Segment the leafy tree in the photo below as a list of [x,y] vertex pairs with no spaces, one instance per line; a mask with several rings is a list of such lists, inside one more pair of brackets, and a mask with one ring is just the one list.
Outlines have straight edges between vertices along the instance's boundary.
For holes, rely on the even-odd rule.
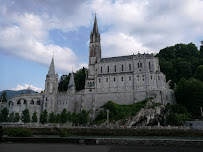
[[46,109],[45,109],[41,115],[40,116],[40,123],[44,124],[47,123],[48,119],[48,113]]
[[57,114],[56,117],[56,123],[60,123],[60,118],[61,118],[60,114]]
[[86,77],[87,69],[83,67],[83,68],[77,71],[76,72],[74,76],[76,88],[77,91],[81,90],[85,88],[85,81]]
[[31,121],[30,118],[29,110],[26,108],[26,109],[22,111],[22,113],[21,120],[25,123],[29,123]]
[[35,111],[32,116],[32,122],[36,123],[37,121],[38,123],[37,112]]
[[185,105],[186,107],[193,116],[194,118],[198,118],[196,117],[200,116],[200,108],[203,104],[203,82],[194,78],[187,80],[183,78],[182,78],[177,85],[176,89],[175,90],[177,102],[182,105]]
[[194,75],[195,78],[198,79],[203,82],[203,65],[199,65],[201,66],[198,66],[196,71]]
[[84,125],[88,123],[89,119],[88,112],[84,110],[82,110],[81,113],[78,114],[79,119],[79,123]]
[[49,122],[51,123],[55,123],[56,121],[56,116],[52,111],[49,115]]
[[14,120],[15,116],[14,118],[14,113],[13,112],[9,114],[9,116],[8,121],[11,122],[16,122]]
[[8,120],[8,116],[9,112],[7,108],[3,108],[5,109],[2,109],[1,114],[2,119],[1,117],[2,121],[3,122],[7,122]]
[[191,115],[184,106],[183,106],[176,104],[174,105],[167,105],[166,108],[169,112],[169,114],[166,119],[166,124],[171,125],[179,126],[184,124],[184,121],[189,120],[191,120]]
[[[83,68],[75,72],[77,73],[74,73],[74,78],[76,89],[77,91],[81,90],[85,88],[85,81],[86,77],[87,69],[83,67]],[[70,75],[62,75],[59,82],[58,89],[60,91],[66,91],[67,89],[68,84],[70,79],[71,73],[68,74]]]
[[71,123],[72,121],[74,125],[78,123],[79,121],[79,120],[77,115],[74,111],[71,116]]
[[7,102],[7,95],[5,91],[4,91],[1,96],[0,99],[2,102]]
[[20,118],[20,117],[19,113],[15,113],[14,120],[14,122],[19,122]]
[[60,119],[61,123],[66,123],[67,121],[67,113],[66,109],[63,109],[63,110],[60,115]]

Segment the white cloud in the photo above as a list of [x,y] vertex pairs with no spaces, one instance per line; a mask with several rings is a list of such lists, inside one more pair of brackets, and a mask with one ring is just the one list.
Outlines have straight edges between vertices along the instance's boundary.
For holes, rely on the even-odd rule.
[[[91,7],[97,11],[97,16],[99,20],[99,25],[106,26],[108,30],[103,33],[102,41],[104,41],[102,46],[104,52],[109,52],[107,53],[113,54],[113,50],[117,50],[120,46],[120,53],[127,51],[128,53],[129,46],[133,46],[136,51],[144,52],[146,47],[150,51],[157,52],[161,49],[167,46],[172,45],[179,43],[188,43],[193,42],[199,45],[198,38],[202,38],[203,33],[202,29],[203,25],[202,15],[203,5],[203,1],[197,0],[178,0],[180,1],[172,0],[168,1],[158,0],[119,0],[115,1],[97,0],[92,3]],[[128,45],[120,44],[119,43],[112,46],[110,50],[104,50],[105,49],[109,49],[109,44],[105,38],[110,36],[116,42],[127,43]],[[122,36],[118,36],[120,32],[134,39],[136,41],[122,41],[124,40]],[[144,48],[141,51],[140,48]]]
[[32,1],[22,0],[18,2],[9,0],[5,1],[0,1],[0,50],[12,55],[18,56],[42,64],[49,65],[54,50],[55,58],[56,71],[66,72],[70,72],[73,66],[75,70],[88,65],[80,61],[78,56],[68,47],[63,47],[52,43],[49,36],[49,31],[57,29],[63,31],[63,32],[74,31],[83,26],[87,27],[92,26],[92,13],[96,10],[100,32],[102,31],[101,35],[102,51],[103,56],[113,56],[126,55],[139,52],[141,53],[146,52],[157,52],[164,47],[178,43],[199,42],[198,38],[202,38],[203,32],[202,28],[203,26],[202,14],[203,6],[203,1],[197,0],[172,0],[168,1],[158,0],[91,0],[84,1],[76,0],[62,0],[44,1],[38,0]]
[[17,87],[15,88],[9,89],[11,90],[15,90],[15,91],[28,89],[29,88],[34,91],[39,92],[43,91],[42,90],[41,88],[36,87],[32,85],[26,84],[23,85],[25,86],[21,85],[17,85]]

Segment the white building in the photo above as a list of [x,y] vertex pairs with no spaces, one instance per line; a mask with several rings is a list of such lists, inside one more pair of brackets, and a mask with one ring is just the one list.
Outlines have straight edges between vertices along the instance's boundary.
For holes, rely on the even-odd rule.
[[101,58],[101,51],[100,34],[98,28],[96,16],[95,19],[93,29],[90,35],[89,52],[89,60],[88,73],[84,90],[77,92],[76,93],[73,72],[71,76],[67,92],[58,92],[58,76],[55,72],[54,59],[52,59],[45,83],[45,90],[44,94],[37,94],[29,95],[23,94],[9,99],[8,106],[10,112],[17,112],[21,113],[27,107],[31,113],[38,112],[38,117],[45,108],[49,113],[51,112],[60,113],[64,108],[72,112],[79,112],[82,110],[95,110],[103,105],[110,100],[119,104],[132,104],[149,97],[153,97],[155,102],[159,102],[165,105],[168,103],[175,104],[175,98],[174,91],[170,89],[165,76],[160,70],[158,58],[154,57],[153,54],[141,54],[106,58]]

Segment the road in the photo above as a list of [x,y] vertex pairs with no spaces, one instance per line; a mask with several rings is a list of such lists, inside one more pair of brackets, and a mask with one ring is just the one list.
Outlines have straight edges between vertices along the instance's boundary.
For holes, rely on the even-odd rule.
[[84,152],[82,151],[87,152],[202,152],[203,150],[203,148],[182,147],[154,147],[128,146],[123,146],[95,145],[81,145],[61,144],[29,144],[25,144],[21,143],[17,144],[11,143],[2,143],[4,144],[0,144],[0,152]]

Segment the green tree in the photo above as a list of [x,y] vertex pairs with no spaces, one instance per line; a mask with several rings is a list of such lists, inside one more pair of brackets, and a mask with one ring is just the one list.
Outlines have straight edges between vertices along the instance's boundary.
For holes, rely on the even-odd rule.
[[26,107],[26,109],[22,111],[22,113],[21,120],[25,123],[29,123],[30,121],[30,116],[29,111]]
[[77,71],[76,72],[74,76],[75,83],[76,89],[77,91],[81,90],[85,88],[85,81],[86,77],[87,69],[83,67],[83,68]]
[[63,110],[60,115],[60,119],[61,123],[66,123],[67,121],[67,113],[66,109],[63,109]]
[[[85,88],[85,81],[86,77],[87,69],[83,67],[84,68],[80,69],[74,73],[74,78],[76,89],[77,91],[81,90]],[[58,90],[61,91],[67,91],[67,87],[70,79],[71,73],[68,74],[70,75],[62,75],[59,81]]]
[[36,123],[37,121],[38,123],[37,112],[35,111],[32,116],[32,122]]
[[3,108],[5,109],[2,109],[1,113],[2,117],[1,115],[2,119],[2,122],[7,122],[8,120],[8,116],[9,112],[7,108]]
[[7,95],[5,91],[4,91],[1,96],[0,99],[2,102],[7,102]]
[[198,66],[194,75],[195,78],[198,79],[203,82],[203,65],[199,65],[201,66]]
[[49,123],[55,123],[56,121],[56,116],[52,111],[49,115],[49,121],[48,119]]
[[77,115],[74,111],[71,116],[71,121],[74,125],[78,123],[79,121],[79,120]]
[[8,121],[11,122],[16,122],[14,120],[15,116],[14,118],[14,113],[13,112],[9,114],[9,116]]
[[194,118],[198,118],[196,117],[200,116],[200,107],[202,107],[203,103],[203,82],[194,78],[187,80],[183,78],[184,79],[181,79],[177,85],[177,86],[175,90],[177,102],[182,105],[186,106],[186,107],[190,113],[191,111],[191,113]]
[[20,118],[20,117],[19,113],[15,113],[14,122],[19,122]]
[[46,109],[45,109],[41,115],[40,116],[40,123],[44,124],[47,123],[48,119],[48,113]]
[[56,117],[56,123],[60,123],[61,122],[60,118],[61,118],[60,114],[57,114]]
[[83,125],[86,125],[88,123],[89,119],[88,112],[84,110],[82,110],[81,113],[78,114],[79,119],[79,123]]

